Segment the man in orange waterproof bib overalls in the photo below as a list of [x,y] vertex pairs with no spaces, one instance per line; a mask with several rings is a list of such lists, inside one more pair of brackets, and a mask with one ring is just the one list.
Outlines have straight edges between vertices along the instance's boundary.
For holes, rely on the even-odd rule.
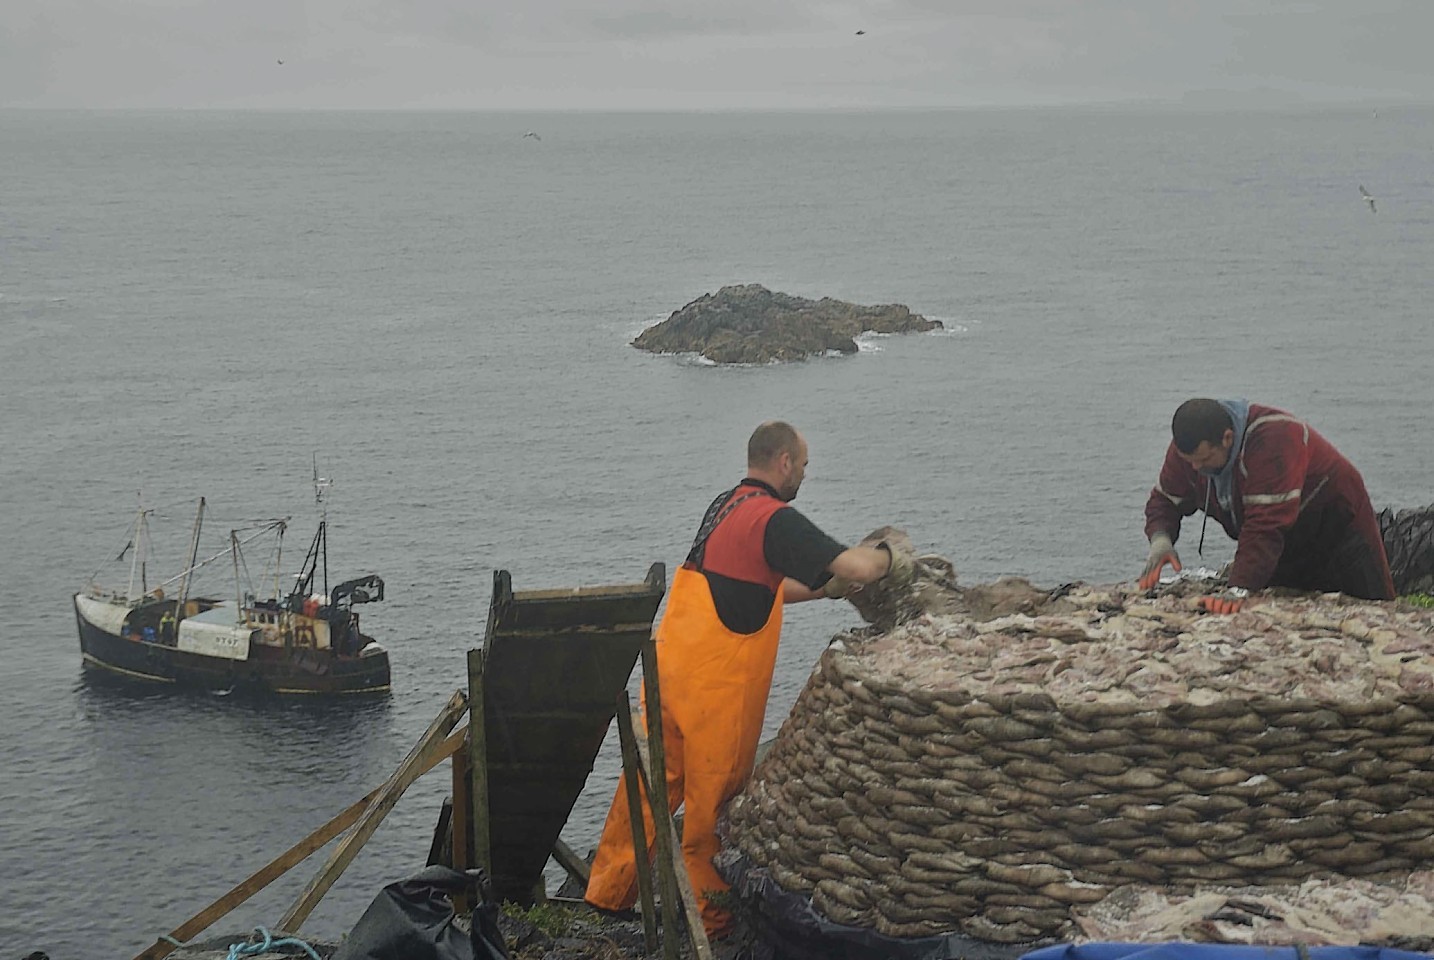
[[[909,562],[882,545],[845,548],[788,505],[800,487],[807,462],[807,444],[791,425],[775,420],[758,426],[748,441],[748,475],[738,486],[719,495],[707,510],[686,561],[676,572],[656,636],[669,810],[685,806],[682,852],[708,935],[717,938],[731,931],[732,915],[711,902],[709,895],[729,889],[711,862],[720,845],[714,828],[723,805],[740,790],[752,772],[774,668],[784,604],[844,594],[847,585],[870,583],[895,571],[898,576],[909,574]],[[624,783],[620,782],[606,821],[585,894],[586,902],[605,911],[631,909],[637,894],[635,854]],[[655,836],[647,811],[648,858]]]

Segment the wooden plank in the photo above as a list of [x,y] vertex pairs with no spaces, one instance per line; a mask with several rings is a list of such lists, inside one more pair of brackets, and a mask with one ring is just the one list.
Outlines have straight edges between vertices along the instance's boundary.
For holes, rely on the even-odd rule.
[[554,860],[563,868],[570,878],[586,886],[590,873],[590,868],[586,861],[575,852],[569,845],[560,838],[555,841],[552,855]]
[[646,783],[646,771],[642,769],[640,755],[637,749],[629,695],[624,690],[619,698],[616,716],[619,726],[619,740],[623,763],[624,781],[631,825],[646,950],[650,953],[657,947],[656,930],[657,915],[653,891],[653,885],[639,781]]
[[[456,870],[462,871],[471,866],[471,844],[470,840],[471,802],[469,796],[470,789],[469,752],[466,748],[454,753],[452,768],[451,833],[451,866]],[[466,890],[460,890],[450,896],[456,914],[464,914],[470,911]]]
[[376,829],[383,818],[418,775],[423,762],[455,725],[467,706],[467,699],[462,691],[456,691],[440,713],[430,724],[426,731],[338,845],[325,864],[281,918],[275,929],[289,933],[295,933]]
[[[693,887],[676,839],[676,828],[669,816],[665,827],[659,822],[656,827],[656,835],[660,839],[666,832],[671,838],[667,844],[658,843],[658,857],[660,862],[664,855],[661,849],[665,846],[668,852],[667,887],[664,891],[664,900],[670,897],[680,903],[697,960],[712,960],[710,943],[706,935]],[[642,767],[651,771],[653,764],[653,755],[648,738],[639,731],[634,736]],[[665,927],[669,922],[668,913],[664,905],[663,919]],[[673,917],[671,922],[675,924],[677,918]],[[654,809],[654,819],[658,815]]]
[[[182,944],[201,933],[276,879],[323,847],[354,824],[381,791],[379,786],[231,889],[208,906],[169,932],[168,937]],[[421,773],[425,773],[460,749],[467,734],[466,728],[452,734],[424,760]],[[139,954],[133,960],[162,960],[178,948],[176,944],[162,938]]]
[[514,789],[520,790],[529,787],[551,791],[553,785],[575,785],[580,789],[586,783],[588,771],[584,769],[575,770],[572,762],[563,763],[555,761],[520,763],[499,763],[490,760],[488,765],[491,776],[492,771],[501,771],[506,793],[507,785],[511,783]]
[[[655,638],[650,634],[643,646],[641,658],[643,668],[645,707],[648,716],[659,718],[656,723],[648,725],[648,739],[638,736],[636,740],[640,753],[650,742],[651,758],[643,757],[652,777],[660,786],[658,790],[649,794],[655,819],[660,817],[657,833],[659,837],[664,833],[675,834],[666,794],[665,755],[662,731],[660,689]],[[711,949],[686,869],[675,843],[668,843],[673,872],[687,920],[691,941],[698,960],[711,960]],[[664,922],[666,922],[666,910],[664,906]]]
[[[469,826],[472,838],[475,865],[483,869],[489,877],[493,878],[489,773],[485,716],[484,668],[484,649],[469,649],[468,654],[469,698],[469,768],[471,781]],[[490,610],[490,637],[492,615]]]
[[654,564],[642,584],[618,588],[513,592],[511,576],[496,570],[482,659],[482,690],[472,691],[475,707],[481,699],[487,757],[489,862],[496,895],[524,904],[536,894],[542,874],[594,764],[611,723],[616,695],[626,688],[643,641],[651,634],[651,620],[666,588],[662,564]]
[[451,861],[452,831],[452,815],[453,807],[451,798],[445,798],[442,803],[438,820],[434,830],[426,863],[430,866],[447,864]]
[[651,621],[641,621],[630,623],[598,623],[586,622],[557,627],[539,624],[533,625],[500,627],[496,633],[501,637],[519,639],[528,638],[563,642],[580,641],[585,644],[600,643],[604,637],[610,636],[615,640],[624,640],[643,635],[651,630]]
[[504,718],[512,723],[535,721],[540,722],[551,722],[555,724],[570,724],[575,721],[606,720],[608,716],[608,710],[552,709],[539,709],[525,710],[520,707],[509,709],[505,705]]
[[[665,769],[665,755],[659,758],[660,767],[654,765],[645,748],[646,739],[640,729],[635,729],[634,743],[639,755],[639,768],[643,771],[648,800],[653,812],[657,860],[663,887],[661,904],[664,935],[664,954],[667,960],[675,960],[679,927],[678,908],[681,898],[676,873],[685,873],[685,867],[680,862],[680,850],[674,848],[671,814],[668,808]],[[656,663],[655,644],[650,636],[642,648],[641,657],[644,683],[645,709],[648,716],[657,718],[656,724],[648,724],[649,733],[652,728],[661,729],[661,705]]]
[[456,870],[462,871],[470,867],[471,845],[471,804],[469,796],[470,788],[469,751],[465,749],[454,753],[452,769],[452,795],[451,806],[453,811],[452,824],[452,859],[450,865]]
[[550,602],[554,600],[568,600],[580,601],[595,598],[600,599],[610,597],[639,596],[651,593],[652,587],[646,583],[640,584],[626,584],[572,588],[564,588],[515,591],[513,595],[514,602],[533,601]]

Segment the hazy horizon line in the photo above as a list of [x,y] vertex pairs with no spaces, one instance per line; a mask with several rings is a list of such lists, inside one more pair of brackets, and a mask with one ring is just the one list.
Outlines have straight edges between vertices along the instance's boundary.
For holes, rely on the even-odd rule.
[[1410,95],[1405,97],[1313,98],[1277,91],[1239,91],[1214,89],[1188,92],[1176,96],[1060,101],[1035,101],[1014,103],[743,106],[474,106],[256,106],[236,105],[176,106],[150,105],[96,106],[0,105],[0,111],[24,112],[115,113],[349,113],[510,114],[661,114],[920,113],[1019,110],[1173,108],[1194,111],[1219,110],[1242,110],[1262,112],[1304,108],[1350,108],[1434,106],[1434,99]]

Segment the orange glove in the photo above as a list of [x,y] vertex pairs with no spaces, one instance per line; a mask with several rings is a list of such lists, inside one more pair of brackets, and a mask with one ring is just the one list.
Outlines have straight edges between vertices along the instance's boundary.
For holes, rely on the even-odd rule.
[[1178,573],[1182,568],[1178,555],[1175,551],[1170,536],[1163,532],[1158,532],[1150,539],[1150,550],[1146,564],[1138,581],[1139,587],[1143,590],[1153,589],[1159,582],[1163,568],[1168,563]]
[[1201,597],[1199,601],[1201,608],[1208,612],[1221,615],[1227,615],[1239,612],[1243,607],[1248,596],[1248,591],[1241,588],[1233,587],[1228,589],[1222,595]]

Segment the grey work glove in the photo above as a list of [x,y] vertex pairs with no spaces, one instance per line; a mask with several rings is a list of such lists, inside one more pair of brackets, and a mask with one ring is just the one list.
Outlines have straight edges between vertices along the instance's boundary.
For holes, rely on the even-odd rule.
[[1156,586],[1159,582],[1164,567],[1167,563],[1177,572],[1183,568],[1169,535],[1162,531],[1151,537],[1149,554],[1138,584],[1141,589],[1148,590]]

